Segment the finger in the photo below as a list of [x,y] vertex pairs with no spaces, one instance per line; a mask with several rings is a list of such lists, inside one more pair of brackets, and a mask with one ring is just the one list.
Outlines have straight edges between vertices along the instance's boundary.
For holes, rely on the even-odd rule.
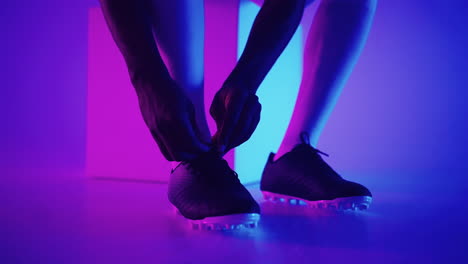
[[253,134],[258,126],[259,122],[261,118],[261,104],[259,103],[258,102],[255,106],[254,115],[253,113],[252,118],[248,128],[245,134],[244,133],[244,138],[242,138],[240,143],[239,144],[239,145],[244,143],[245,142],[250,139]]
[[240,115],[245,103],[247,96],[242,94],[240,95],[235,95],[229,99],[221,128],[220,129],[219,144],[219,148],[220,152],[225,152],[225,149],[229,142],[231,136],[239,119]]
[[178,121],[176,126],[173,122],[169,127],[168,125],[168,130],[166,134],[165,134],[168,147],[173,155],[175,161],[186,161],[190,160],[194,158],[205,150],[202,143],[195,137],[190,137],[190,134],[194,135],[194,131],[189,131],[189,128],[186,127],[181,129],[183,122]]
[[253,119],[250,125],[248,132],[246,133],[247,137],[243,139],[243,140],[240,144],[244,143],[245,142],[250,139],[253,134],[258,126],[259,123],[261,118],[261,104],[259,103],[258,102],[257,109],[255,112],[255,114]]
[[248,130],[253,117],[256,100],[255,97],[249,97],[246,102],[239,117],[239,119],[233,132],[231,135],[229,144],[228,148],[233,148],[239,145],[240,141],[245,137]]
[[213,143],[216,148],[215,147],[214,151],[217,151],[220,156],[225,156],[223,155],[227,153],[225,151],[221,152],[217,146],[219,146],[219,141],[220,143],[219,137],[220,133],[219,135],[219,130],[213,135],[212,140]]
[[160,135],[162,133],[154,129],[150,129],[150,132],[153,138],[157,144],[163,156],[169,161],[174,161],[174,157],[164,142]]
[[164,136],[164,128],[165,126],[162,121],[157,118],[154,110],[158,108],[153,105],[154,101],[150,100],[148,96],[139,96],[138,99],[141,115],[145,124],[152,136],[154,140],[157,144],[160,151],[165,158],[169,161],[174,161],[174,156]]
[[189,120],[191,124],[196,136],[202,143],[202,144],[210,146],[212,145],[212,142],[210,140],[210,134],[204,135],[203,134],[197,122],[196,116],[196,112],[194,110],[189,116]]
[[183,161],[189,160],[195,157],[199,154],[207,151],[210,149],[209,145],[203,143],[197,136],[194,128],[190,119],[190,113],[185,113],[175,120],[171,120],[169,128],[166,135],[168,144],[170,144],[170,148],[174,155],[178,160]]
[[222,124],[222,118],[224,114],[224,108],[219,99],[218,95],[215,95],[215,96],[212,103],[210,107],[210,114],[216,122],[217,128],[219,130]]
[[241,116],[237,125],[235,134],[232,135],[232,143],[230,147],[232,148],[236,147],[240,145],[249,139],[257,126],[260,119],[261,106],[258,101],[258,97],[255,96],[248,99],[242,112]]

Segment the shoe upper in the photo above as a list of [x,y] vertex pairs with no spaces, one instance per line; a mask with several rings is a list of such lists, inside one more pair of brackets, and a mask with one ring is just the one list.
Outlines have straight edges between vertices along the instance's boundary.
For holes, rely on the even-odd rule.
[[357,183],[345,180],[326,163],[320,155],[324,153],[314,148],[307,142],[298,145],[291,151],[274,161],[275,154],[271,153],[269,157],[263,173],[260,186],[261,190],[290,196],[299,197],[310,201],[325,200],[332,200],[337,198],[357,196],[372,196],[369,190],[365,187]]
[[223,216],[232,214],[255,213],[260,213],[260,208],[248,191],[240,182],[235,172],[231,169],[226,161],[217,155],[212,153],[206,153],[189,162],[182,162],[172,171],[169,183],[168,194],[169,201],[177,208],[184,217],[194,220],[201,219],[206,217]]

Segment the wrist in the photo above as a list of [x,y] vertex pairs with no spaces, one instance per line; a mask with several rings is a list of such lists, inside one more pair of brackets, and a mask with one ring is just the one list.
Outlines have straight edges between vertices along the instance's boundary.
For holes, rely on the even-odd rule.
[[246,82],[247,78],[237,77],[233,77],[232,75],[228,77],[228,79],[224,82],[222,87],[231,87],[235,89],[239,90],[253,94],[255,94],[257,89],[247,81]]

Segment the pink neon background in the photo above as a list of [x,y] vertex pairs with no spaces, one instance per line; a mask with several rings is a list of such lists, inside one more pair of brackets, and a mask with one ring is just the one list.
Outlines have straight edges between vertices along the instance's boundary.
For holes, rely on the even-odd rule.
[[[111,37],[103,18],[101,10],[97,7],[89,9],[88,58],[88,76],[86,170],[88,176],[153,180],[164,181],[168,179],[170,165],[161,154],[146,128],[140,115],[136,96],[130,83],[124,61]],[[237,1],[227,1],[221,4],[215,3],[206,6],[205,76],[205,108],[209,116],[208,110],[215,93],[236,63],[237,41],[237,13],[231,11],[236,9]],[[234,163],[234,154],[233,150],[225,156],[232,167]],[[209,126],[213,133],[215,127],[214,120],[209,118]]]

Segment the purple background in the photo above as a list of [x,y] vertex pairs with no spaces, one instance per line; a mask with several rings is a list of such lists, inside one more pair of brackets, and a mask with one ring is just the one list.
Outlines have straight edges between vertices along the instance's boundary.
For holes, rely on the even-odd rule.
[[[466,67],[468,37],[465,20],[468,13],[468,3],[458,0],[446,4],[439,1],[395,1],[380,1],[371,35],[363,55],[326,128],[320,145],[334,156],[333,163],[347,169],[406,169],[467,167],[467,109],[463,106],[468,97]],[[64,166],[83,167],[85,148],[85,120],[87,65],[87,20],[88,8],[97,5],[97,1],[16,1],[8,0],[3,2],[0,11],[0,20],[2,60],[0,72],[3,82],[0,100],[0,121],[2,125],[0,132],[0,161],[2,166]]]
[[[2,171],[0,223],[2,234],[0,263],[189,263],[195,260],[201,263],[336,263],[466,263],[466,193],[467,152],[467,109],[463,106],[468,96],[466,72],[468,39],[466,24],[468,9],[467,1],[402,0],[380,1],[373,30],[363,55],[324,133],[319,147],[332,154],[331,160],[338,167],[357,171],[348,175],[371,188],[376,198],[371,210],[363,214],[348,214],[335,216],[282,214],[266,207],[259,230],[253,233],[224,235],[190,233],[179,227],[168,202],[160,202],[166,199],[166,185],[133,184],[85,179],[82,171],[85,159],[88,9],[97,6],[97,1],[35,0],[3,0],[0,10],[1,89],[0,98],[0,167],[20,167]],[[457,167],[455,171],[411,172],[400,173],[394,170],[446,169]],[[259,186],[251,186],[250,190],[259,201]],[[378,174],[359,171],[378,169]]]

